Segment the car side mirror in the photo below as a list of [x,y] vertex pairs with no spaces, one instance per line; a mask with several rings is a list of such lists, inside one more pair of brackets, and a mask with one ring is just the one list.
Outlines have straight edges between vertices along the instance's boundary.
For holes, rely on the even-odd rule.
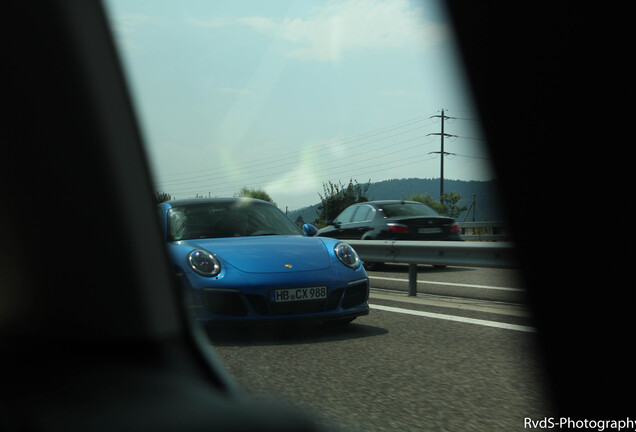
[[316,235],[318,230],[317,229],[314,225],[310,224],[303,224],[302,231],[303,229],[303,235],[309,237],[314,236]]

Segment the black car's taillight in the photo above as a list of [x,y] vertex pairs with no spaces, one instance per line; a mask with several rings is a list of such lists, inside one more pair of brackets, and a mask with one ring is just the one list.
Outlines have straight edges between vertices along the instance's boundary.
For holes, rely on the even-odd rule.
[[405,225],[401,224],[393,223],[388,223],[387,225],[390,231],[401,234],[410,232],[409,231],[409,227]]

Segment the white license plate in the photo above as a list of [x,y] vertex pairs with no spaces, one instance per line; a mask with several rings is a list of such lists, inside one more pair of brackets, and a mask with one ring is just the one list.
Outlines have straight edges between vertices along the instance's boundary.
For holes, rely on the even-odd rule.
[[441,228],[419,228],[418,232],[422,234],[429,234],[436,233],[440,233],[442,232]]
[[273,291],[273,301],[277,302],[304,301],[311,300],[327,299],[327,286],[319,286],[317,287],[290,288],[288,289],[278,289]]

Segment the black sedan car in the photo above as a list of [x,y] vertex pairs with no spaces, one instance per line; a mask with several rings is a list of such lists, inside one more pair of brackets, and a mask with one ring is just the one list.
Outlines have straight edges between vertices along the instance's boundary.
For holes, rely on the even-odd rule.
[[459,225],[451,218],[442,216],[425,204],[413,201],[386,200],[358,203],[350,206],[340,213],[334,221],[329,221],[327,226],[318,231],[319,236],[331,237],[341,239],[384,240],[442,240],[461,241]]

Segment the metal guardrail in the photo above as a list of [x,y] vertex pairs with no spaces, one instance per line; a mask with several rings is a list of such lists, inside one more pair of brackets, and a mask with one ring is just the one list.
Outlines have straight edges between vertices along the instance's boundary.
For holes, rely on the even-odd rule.
[[380,262],[403,263],[409,264],[409,296],[416,296],[417,270],[417,264],[426,264],[444,266],[460,266],[502,268],[517,268],[514,246],[509,242],[464,242],[442,241],[404,241],[382,240],[350,240],[345,241],[354,248],[362,260],[368,262]]

